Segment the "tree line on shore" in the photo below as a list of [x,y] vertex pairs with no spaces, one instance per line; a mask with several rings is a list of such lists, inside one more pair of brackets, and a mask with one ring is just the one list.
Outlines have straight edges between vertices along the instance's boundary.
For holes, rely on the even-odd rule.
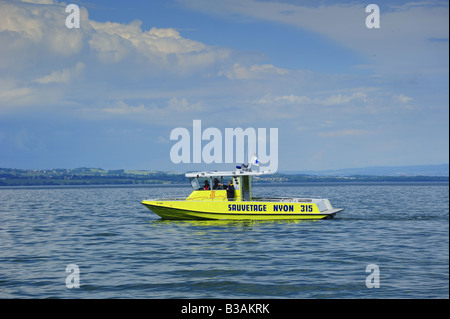
[[[157,171],[145,171],[141,170],[127,171],[122,169],[116,170],[105,170],[97,168],[55,169],[46,170],[22,169],[0,168],[0,186],[28,186],[51,185],[134,185],[157,184],[188,184],[188,181],[183,173],[177,173]],[[334,176],[322,176],[298,174],[276,174],[265,176],[254,177],[254,183],[269,183],[292,182],[300,183],[341,182],[349,183],[360,182],[449,182],[449,176],[368,176],[358,175],[342,177]]]

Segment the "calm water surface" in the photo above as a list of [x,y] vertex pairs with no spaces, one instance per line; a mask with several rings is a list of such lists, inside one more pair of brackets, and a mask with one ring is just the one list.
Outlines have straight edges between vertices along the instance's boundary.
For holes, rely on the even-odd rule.
[[[190,186],[106,187],[48,187],[0,188],[0,298],[449,298],[449,183],[380,184],[297,184],[286,186],[254,185],[255,195],[286,196],[309,196],[329,198],[334,207],[346,209],[331,220],[298,222],[288,221],[243,222],[209,221],[164,221],[140,204],[140,200],[150,197],[184,196],[190,193]],[[70,263],[79,266],[79,288],[66,288],[66,268]],[[366,279],[371,273],[365,270],[370,263],[379,267],[379,288],[367,288]]]

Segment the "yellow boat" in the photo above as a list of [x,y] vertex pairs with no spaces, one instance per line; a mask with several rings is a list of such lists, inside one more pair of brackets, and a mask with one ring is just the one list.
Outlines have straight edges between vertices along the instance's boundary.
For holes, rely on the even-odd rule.
[[140,202],[163,219],[178,220],[296,220],[313,220],[331,218],[344,209],[334,209],[328,199],[318,198],[252,198],[251,185],[252,177],[271,173],[267,171],[254,172],[244,164],[243,167],[237,166],[235,171],[223,171],[188,173],[184,176],[190,179],[194,191],[186,198],[178,198],[145,200]]

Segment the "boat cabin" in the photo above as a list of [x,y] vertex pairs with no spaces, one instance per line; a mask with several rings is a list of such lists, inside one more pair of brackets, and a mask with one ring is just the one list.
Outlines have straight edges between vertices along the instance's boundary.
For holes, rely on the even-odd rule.
[[[251,182],[252,176],[257,176],[270,173],[267,171],[254,172],[250,170],[241,169],[238,167],[236,171],[221,171],[205,172],[187,173],[185,176],[189,178],[193,191],[189,197],[185,200],[212,201],[252,201],[251,188]],[[234,186],[234,192],[230,190],[229,181]]]

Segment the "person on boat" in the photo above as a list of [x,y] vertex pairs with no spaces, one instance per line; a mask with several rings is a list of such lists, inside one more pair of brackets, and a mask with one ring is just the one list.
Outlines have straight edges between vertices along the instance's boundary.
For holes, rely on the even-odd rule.
[[214,183],[213,188],[214,190],[218,189],[222,189],[222,187],[223,185],[218,182],[220,181],[216,178],[214,178]]
[[206,180],[205,180],[203,189],[206,190],[210,190],[210,186],[208,181]]
[[233,200],[234,198],[234,193],[235,189],[232,183],[232,181],[229,181],[228,186],[226,190],[227,190],[227,199],[229,200]]

